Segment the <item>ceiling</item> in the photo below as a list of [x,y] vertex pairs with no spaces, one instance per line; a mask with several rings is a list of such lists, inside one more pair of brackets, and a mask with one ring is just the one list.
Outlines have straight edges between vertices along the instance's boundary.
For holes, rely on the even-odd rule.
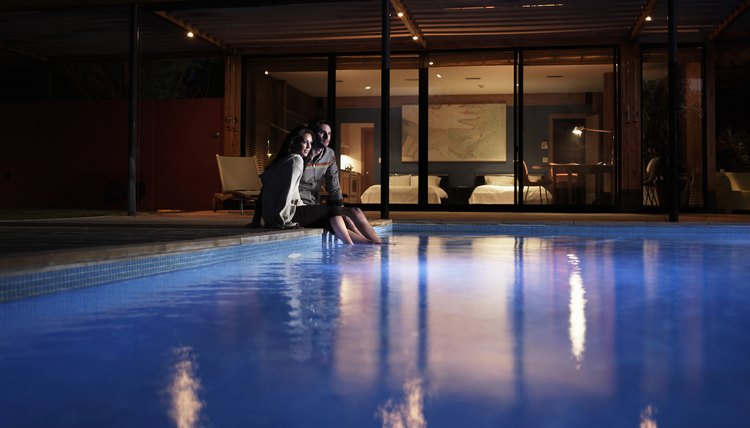
[[[233,53],[248,55],[283,55],[309,53],[379,52],[381,48],[381,0],[342,1],[278,0],[234,1],[142,0],[142,52],[145,57],[220,56]],[[393,52],[449,49],[522,47],[564,45],[616,44],[634,40],[640,42],[665,42],[667,32],[667,0],[389,0],[393,10],[407,13],[402,19],[393,14],[391,20],[391,48]],[[127,58],[130,44],[131,0],[3,0],[0,4],[0,65],[53,61],[83,61]],[[679,41],[747,40],[750,35],[750,0],[676,0]],[[191,29],[197,36],[191,39],[184,35]],[[644,22],[645,15],[652,15],[652,21]]]
[[[632,41],[640,43],[663,43],[667,41],[667,0],[390,0],[391,53],[413,54],[425,50],[444,59],[430,69],[430,93],[512,93],[512,51],[495,57],[478,53],[452,61],[450,50],[501,49],[520,47],[615,45]],[[241,1],[141,0],[141,50],[144,58],[219,57],[234,54],[253,56],[276,56],[292,65],[285,70],[297,69],[296,59],[291,62],[282,56],[305,55],[318,57],[317,71],[303,72],[274,71],[272,75],[316,96],[325,96],[326,76],[325,56],[334,53],[349,55],[349,59],[339,59],[337,93],[340,97],[380,93],[379,61],[359,62],[357,54],[378,54],[382,48],[381,0],[359,0],[353,1],[269,0]],[[63,62],[126,60],[129,54],[132,0],[3,0],[0,4],[0,66]],[[679,42],[747,42],[750,38],[750,0],[676,0]],[[594,60],[573,72],[566,68],[562,57],[553,70],[555,58],[536,53],[545,67],[525,68],[526,90],[540,92],[601,90],[602,78],[611,61]],[[416,66],[400,69],[395,58],[391,79],[392,95],[416,95]],[[462,66],[441,68],[447,61]],[[196,37],[187,38],[187,31],[192,31]],[[371,89],[363,89],[369,80]]]

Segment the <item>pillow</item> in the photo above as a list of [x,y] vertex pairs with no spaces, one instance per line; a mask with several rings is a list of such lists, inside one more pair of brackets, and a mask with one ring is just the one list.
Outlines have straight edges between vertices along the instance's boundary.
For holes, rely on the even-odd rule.
[[[436,175],[428,175],[428,186],[431,186],[440,187],[441,177]],[[410,185],[416,187],[418,186],[419,176],[417,175],[412,175],[411,181]]]
[[410,186],[411,182],[411,175],[391,175],[389,178],[389,185],[392,186]]
[[507,185],[511,186],[515,185],[514,176],[511,174],[507,174],[503,175],[489,175],[485,176],[485,184],[490,185],[501,185],[499,186]]

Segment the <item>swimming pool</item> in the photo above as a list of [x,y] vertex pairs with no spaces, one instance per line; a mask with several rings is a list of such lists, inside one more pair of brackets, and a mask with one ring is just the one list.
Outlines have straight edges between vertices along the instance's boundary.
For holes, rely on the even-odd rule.
[[88,426],[417,427],[569,427],[727,427],[748,425],[750,367],[749,228],[726,228],[393,225],[388,245],[344,247],[315,237],[262,245],[238,258],[210,266],[0,303],[0,426]]

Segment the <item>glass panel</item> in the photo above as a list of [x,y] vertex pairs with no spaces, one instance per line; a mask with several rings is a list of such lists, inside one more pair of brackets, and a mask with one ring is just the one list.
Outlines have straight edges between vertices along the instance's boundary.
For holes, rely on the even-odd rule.
[[372,56],[343,56],[337,58],[336,73],[336,117],[339,136],[342,174],[342,185],[347,203],[379,203],[380,165],[381,155],[380,144],[381,138],[380,121],[381,64],[380,57]]
[[[361,190],[356,197],[352,197],[350,203],[380,204],[381,162],[382,158],[381,143],[382,139],[381,114],[381,58],[376,56],[342,56],[337,59],[337,69],[336,73],[337,91],[336,115],[341,131],[341,163],[344,169],[351,164],[350,173],[343,173],[359,181],[353,184]],[[412,189],[411,175],[417,175],[417,162],[402,162],[401,144],[402,138],[402,105],[416,105],[418,101],[418,57],[411,55],[393,55],[391,59],[390,94],[390,140],[389,145],[390,175],[399,176],[391,181],[391,186],[405,187],[390,190],[390,203],[417,204],[417,178]]]
[[429,125],[428,140],[429,174],[443,177],[441,183],[448,195],[446,203],[453,205],[484,204],[513,204],[514,196],[513,161],[513,52],[485,52],[481,53],[457,53],[435,54],[430,56],[429,81]]
[[[642,170],[644,174],[643,205],[668,209],[668,199],[666,179],[670,163],[668,144],[669,139],[668,124],[668,54],[666,48],[651,48],[642,50],[643,57],[642,86],[641,100],[642,104]],[[678,164],[680,187],[679,201],[681,208],[704,207],[702,184],[704,180],[703,131],[703,79],[702,48],[679,48],[678,62],[680,81],[678,85],[678,102],[679,108],[678,127],[678,141],[680,158]]]
[[257,156],[261,170],[268,164],[277,151],[288,131],[301,124],[306,124],[313,119],[324,117],[327,97],[327,57],[295,57],[293,58],[255,59],[246,61],[245,85],[246,89],[246,132],[245,147],[247,156]]
[[529,173],[524,179],[523,200],[525,204],[586,205],[593,204],[614,204],[615,156],[615,85],[613,49],[560,49],[562,50],[523,51],[523,160]]

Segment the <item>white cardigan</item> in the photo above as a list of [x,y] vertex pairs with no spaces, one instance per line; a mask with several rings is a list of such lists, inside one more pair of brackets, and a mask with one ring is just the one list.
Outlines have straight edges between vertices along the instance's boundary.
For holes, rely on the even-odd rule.
[[299,154],[291,154],[276,162],[260,176],[263,186],[261,196],[262,216],[266,226],[273,227],[289,226],[296,211],[297,206],[304,205],[300,198],[299,185],[305,163]]

